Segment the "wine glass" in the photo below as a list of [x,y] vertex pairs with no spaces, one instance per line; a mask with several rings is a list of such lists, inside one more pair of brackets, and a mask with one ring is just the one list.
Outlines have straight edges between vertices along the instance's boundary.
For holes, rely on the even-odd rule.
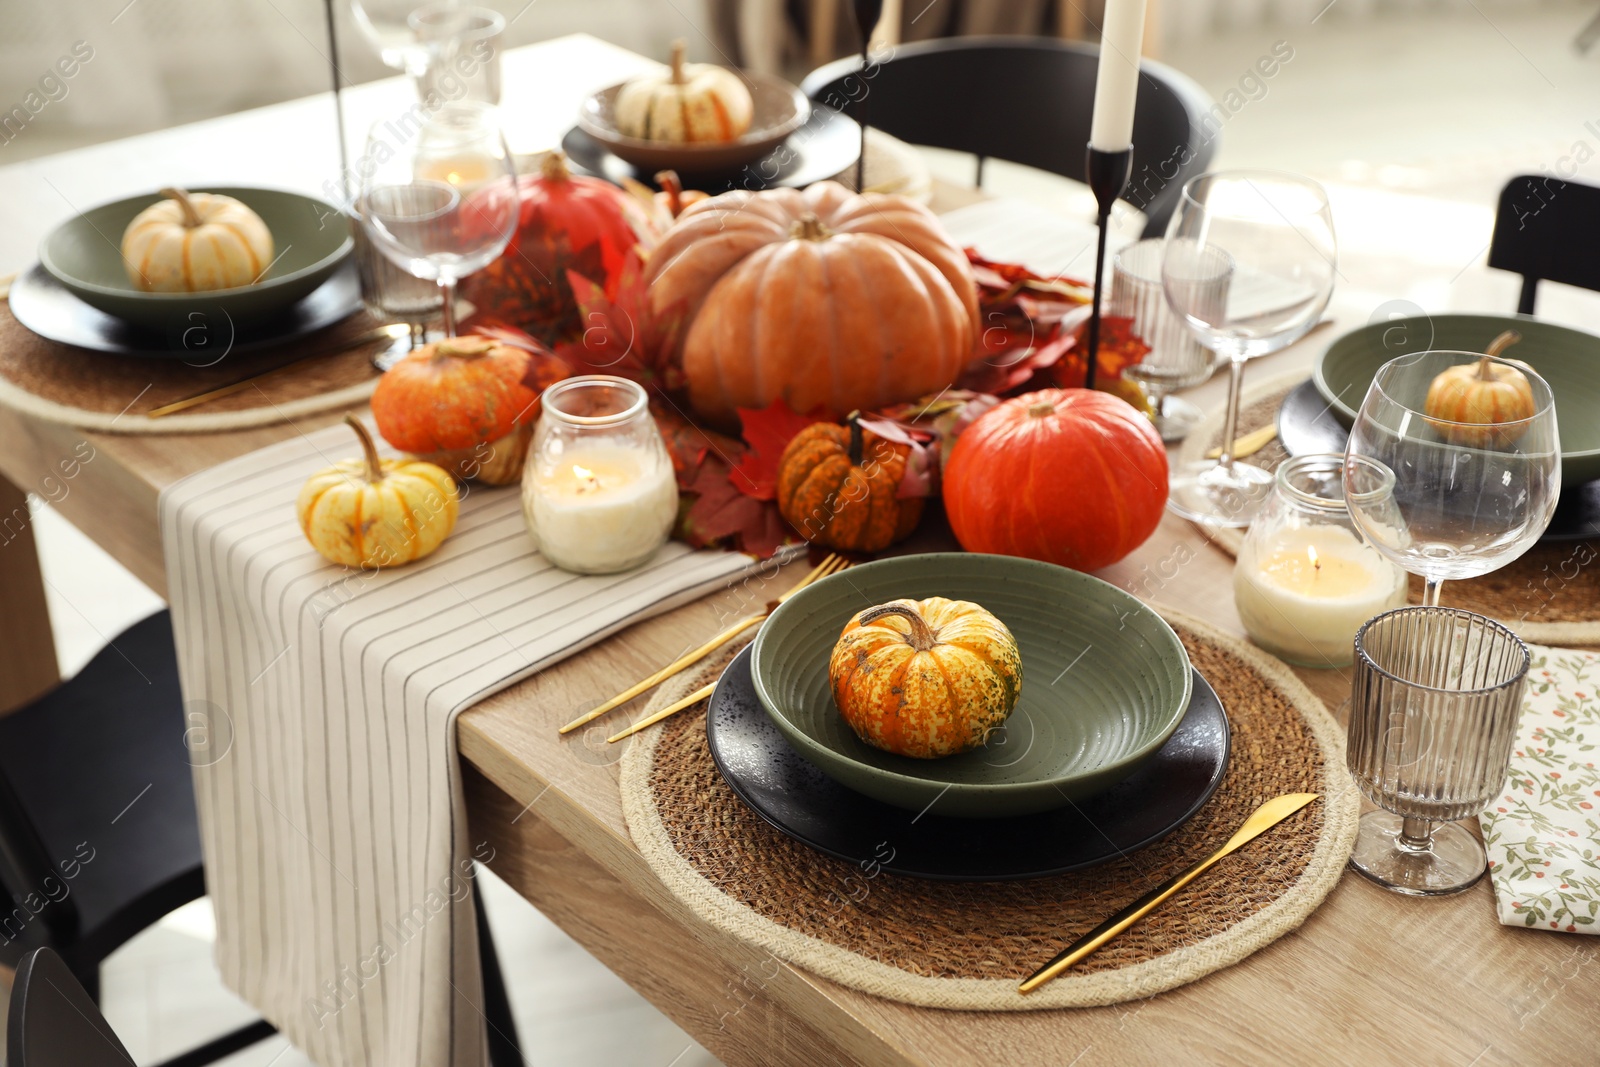
[[[1443,581],[1484,575],[1516,559],[1535,543],[1548,526],[1559,498],[1561,475],[1559,440],[1553,394],[1547,382],[1526,365],[1476,352],[1428,351],[1401,356],[1381,366],[1366,394],[1348,441],[1343,479],[1352,516],[1367,541],[1406,570],[1425,578],[1425,606],[1438,606]],[[1520,420],[1489,424],[1456,422],[1426,415],[1426,399],[1434,379],[1448,369],[1485,361],[1526,378],[1532,399],[1532,414]]]
[[350,7],[357,26],[361,33],[378,52],[385,65],[415,77],[422,76],[433,60],[436,44],[417,32],[411,21],[413,15],[428,15],[430,20],[459,6],[454,0],[437,0],[433,3],[420,4],[415,0],[351,0]]
[[374,124],[360,168],[363,178],[358,209],[365,231],[379,251],[412,275],[437,283],[441,292],[446,336],[455,336],[454,293],[459,279],[488,265],[504,251],[518,224],[519,204],[514,162],[491,105],[465,101],[444,105],[419,124],[414,114]]
[[[1220,458],[1190,463],[1172,472],[1168,507],[1192,521],[1218,526],[1246,527],[1272,490],[1273,473],[1233,458],[1244,361],[1280,350],[1301,337],[1319,320],[1330,298],[1336,273],[1336,240],[1327,195],[1318,182],[1290,173],[1241,170],[1205,174],[1188,181],[1170,225],[1162,268],[1163,289],[1169,304],[1201,342],[1230,364],[1229,390]],[[1208,297],[1214,287],[1204,283],[1230,272],[1227,301],[1220,306]]]

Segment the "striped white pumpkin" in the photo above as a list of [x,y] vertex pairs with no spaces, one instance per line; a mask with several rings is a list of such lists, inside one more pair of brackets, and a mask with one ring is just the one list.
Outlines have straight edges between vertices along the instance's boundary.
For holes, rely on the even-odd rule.
[[129,224],[122,237],[122,256],[129,278],[136,287],[150,292],[196,292],[232,288],[255,283],[273,260],[274,242],[266,225],[255,212],[235,198],[219,194],[189,193],[176,188],[161,190],[166,198],[141,211]]
[[753,116],[753,103],[749,89],[734,71],[714,65],[684,63],[684,42],[675,42],[671,66],[667,72],[638,77],[627,82],[618,92],[614,107],[614,120],[619,133],[629,137],[666,142],[722,142],[737,139],[749,129]]

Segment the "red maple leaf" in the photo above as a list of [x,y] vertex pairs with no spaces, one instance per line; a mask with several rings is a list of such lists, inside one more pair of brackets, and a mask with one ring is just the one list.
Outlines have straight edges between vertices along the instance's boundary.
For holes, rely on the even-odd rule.
[[737,408],[743,430],[743,438],[748,448],[743,458],[732,469],[733,483],[740,492],[759,500],[775,499],[779,462],[788,444],[800,431],[817,422],[826,421],[826,411],[820,407],[805,415],[794,414],[780,396],[764,409]]
[[678,535],[692,547],[701,548],[726,539],[735,540],[743,550],[762,558],[770,557],[791,535],[774,502],[760,500],[739,491],[730,479],[731,467],[715,454],[707,454],[692,481],[685,489],[696,497],[680,523]]
[[683,386],[681,371],[669,358],[685,324],[681,309],[674,308],[659,314],[652,312],[644,276],[644,261],[637,248],[630,250],[613,284],[614,295],[576,271],[568,271],[568,280],[579,309],[580,329],[575,339],[562,344],[556,352],[584,373],[603,373],[624,376],[648,386],[675,391]]

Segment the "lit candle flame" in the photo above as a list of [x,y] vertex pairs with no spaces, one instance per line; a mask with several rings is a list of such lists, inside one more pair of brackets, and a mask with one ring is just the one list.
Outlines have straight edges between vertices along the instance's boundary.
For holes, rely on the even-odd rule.
[[593,471],[578,464],[573,464],[571,469],[577,482],[576,491],[580,494],[598,489],[600,485],[600,481]]
[[1314,569],[1314,576],[1319,575],[1321,566],[1317,551],[1314,546],[1307,545],[1307,550],[1308,556]]

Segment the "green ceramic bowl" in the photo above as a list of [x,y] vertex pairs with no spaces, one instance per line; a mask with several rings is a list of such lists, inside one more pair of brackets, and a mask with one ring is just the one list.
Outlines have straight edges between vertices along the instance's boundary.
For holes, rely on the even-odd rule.
[[1523,340],[1505,351],[1504,356],[1526,362],[1548,381],[1554,394],[1562,451],[1563,483],[1572,484],[1600,479],[1600,336],[1524,316],[1443,313],[1369,324],[1335,340],[1316,362],[1313,378],[1316,388],[1345,426],[1351,426],[1378,368],[1393,358],[1412,352],[1432,350],[1480,351],[1503,330],[1516,329]]
[[[1192,683],[1188,654],[1168,624],[1136,598],[1092,576],[1041,562],[996,555],[941,553],[890,558],[847,570],[804,589],[778,608],[763,626],[754,646],[752,670],[756,692],[781,733],[804,758],[846,787],[904,809],[970,817],[1004,817],[1059,808],[1111,787],[1153,756],[1178,725],[1188,705]],[[891,599],[934,596],[977,602],[1000,618],[1017,638],[1023,662],[1023,684],[1017,708],[984,748],[938,760],[919,760],[883,752],[860,741],[837,710],[829,690],[827,663],[839,633],[856,611]]]
[[337,208],[317,198],[280,190],[230,187],[209,187],[191,191],[224,194],[238,199],[260,215],[273,237],[277,258],[261,281],[247,286],[197,293],[147,293],[135,288],[126,275],[120,252],[122,234],[135,215],[161,198],[153,192],[92,208],[62,223],[41,242],[38,257],[46,270],[86,304],[145,329],[170,332],[192,322],[192,313],[226,317],[236,326],[264,321],[292,306],[325,282],[350,253],[354,244],[346,218]]

